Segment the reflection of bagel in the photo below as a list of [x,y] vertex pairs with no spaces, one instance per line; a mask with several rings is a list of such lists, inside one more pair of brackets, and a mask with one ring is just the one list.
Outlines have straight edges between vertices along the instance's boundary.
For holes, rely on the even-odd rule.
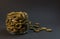
[[[28,16],[26,12],[11,12],[11,13],[8,13],[8,15],[7,15],[7,19],[6,19],[6,26],[7,26],[7,30],[11,32],[15,32],[15,31],[18,32],[19,31],[19,34],[21,32],[23,33],[23,31],[24,31],[24,34],[27,29],[26,28],[27,28],[27,23],[28,23]],[[13,30],[10,30],[10,28],[12,28],[13,27]],[[19,24],[19,25],[16,25],[16,24]],[[23,29],[22,31],[21,29]],[[24,25],[24,26],[21,26]],[[19,28],[19,27],[21,27]],[[20,28],[22,28],[20,29]],[[14,27],[13,26],[14,26]],[[24,30],[25,29],[25,30]]]

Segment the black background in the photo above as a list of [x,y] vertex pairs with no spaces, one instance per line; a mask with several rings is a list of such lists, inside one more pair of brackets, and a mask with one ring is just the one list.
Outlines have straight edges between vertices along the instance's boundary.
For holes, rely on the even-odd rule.
[[[0,0],[0,39],[60,39],[60,0]],[[22,35],[12,35],[7,32],[5,26],[5,21],[7,14],[8,13],[13,11],[24,11],[28,13],[30,21],[32,21],[34,23],[38,22],[42,25],[40,26],[45,26],[49,28],[52,28],[54,30],[52,32],[48,32],[42,31],[38,33],[32,32],[34,31],[29,31],[28,34]]]

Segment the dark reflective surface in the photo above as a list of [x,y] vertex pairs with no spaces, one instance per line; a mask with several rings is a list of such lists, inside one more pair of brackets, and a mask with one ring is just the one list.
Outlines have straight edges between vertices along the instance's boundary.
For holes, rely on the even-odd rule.
[[[58,0],[34,0],[36,1],[29,0],[31,1],[27,0],[13,0],[15,1],[11,0],[7,1],[9,0],[0,0],[0,39],[60,39],[60,1]],[[13,11],[25,11],[29,14],[29,18],[33,23],[38,22],[43,26],[45,26],[53,29],[53,32],[48,32],[42,31],[38,33],[32,32],[34,31],[29,31],[27,34],[23,35],[12,35],[7,32],[5,28],[5,22],[4,22],[6,18],[6,16],[8,12],[12,12]]]

